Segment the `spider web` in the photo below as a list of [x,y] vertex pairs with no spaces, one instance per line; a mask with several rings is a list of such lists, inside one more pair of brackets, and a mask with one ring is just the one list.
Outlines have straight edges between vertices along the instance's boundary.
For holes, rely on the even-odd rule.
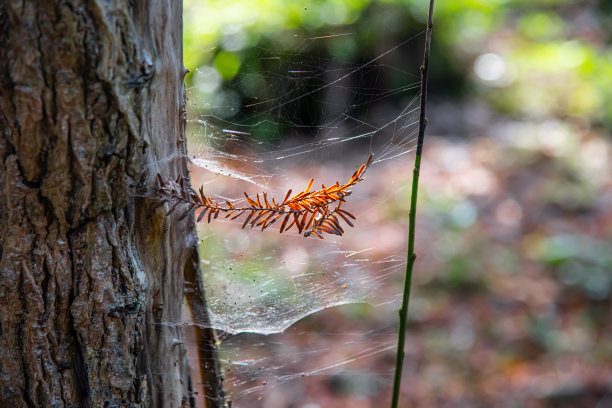
[[[324,406],[340,406],[354,398],[374,398],[388,387],[393,368],[399,288],[405,263],[407,201],[403,197],[407,194],[411,163],[403,157],[414,149],[418,117],[418,57],[409,55],[416,41],[422,39],[422,33],[358,63],[342,62],[319,50],[339,35],[321,35],[294,39],[290,49],[259,49],[263,72],[244,75],[225,90],[211,68],[203,67],[193,72],[193,86],[188,89],[188,138],[193,186],[203,185],[206,195],[244,205],[243,191],[251,195],[264,192],[280,200],[290,188],[300,192],[313,177],[316,185],[346,181],[371,152],[375,158],[363,181],[357,184],[344,207],[357,216],[354,229],[347,226],[343,237],[305,238],[295,232],[279,234],[277,229],[260,230],[241,229],[242,219],[198,223],[201,262],[212,327],[220,332],[220,353],[225,374],[225,390],[235,406]],[[312,398],[322,381],[339,396],[337,401],[323,403]],[[396,223],[381,222],[382,214],[397,211]],[[360,313],[370,316],[363,325],[352,325]],[[251,98],[240,97],[234,89],[249,90]],[[187,315],[183,324],[193,324]]]

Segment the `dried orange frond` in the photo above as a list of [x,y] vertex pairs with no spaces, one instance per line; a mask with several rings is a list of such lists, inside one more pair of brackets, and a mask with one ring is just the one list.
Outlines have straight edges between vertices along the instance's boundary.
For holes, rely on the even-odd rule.
[[161,204],[168,202],[172,204],[167,214],[170,214],[180,207],[188,207],[178,220],[182,220],[192,212],[200,211],[197,217],[198,222],[206,217],[208,222],[222,214],[227,218],[235,219],[245,216],[242,226],[251,228],[260,227],[262,231],[269,227],[278,220],[282,220],[279,229],[280,233],[294,228],[306,237],[314,235],[322,239],[324,233],[341,236],[344,232],[340,222],[343,221],[351,227],[356,217],[347,211],[339,207],[351,193],[350,188],[364,179],[363,175],[372,162],[373,155],[371,153],[367,162],[358,167],[349,180],[342,185],[338,182],[328,187],[323,186],[320,190],[310,191],[315,179],[311,179],[305,190],[292,196],[290,188],[282,202],[277,202],[273,197],[269,198],[266,193],[258,194],[253,198],[244,192],[248,205],[244,207],[237,207],[230,202],[226,200],[224,204],[220,204],[212,198],[205,195],[202,186],[197,192],[190,187],[185,179],[180,176],[175,180],[164,181],[158,173],[158,181],[159,185],[155,195],[161,200]]

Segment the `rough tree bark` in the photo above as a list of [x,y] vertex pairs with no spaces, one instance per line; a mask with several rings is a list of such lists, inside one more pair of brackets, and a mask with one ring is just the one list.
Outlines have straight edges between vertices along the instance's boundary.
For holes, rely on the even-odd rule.
[[[182,6],[178,0],[103,0],[23,1],[0,0],[0,407],[137,407],[180,407],[194,402],[180,324],[182,303],[185,273],[201,294],[193,216],[179,222],[141,193],[152,189],[157,171],[165,178],[187,173],[184,146],[184,68],[182,62]],[[222,406],[214,344],[210,331],[198,329],[208,406]],[[203,298],[198,313],[202,319]]]

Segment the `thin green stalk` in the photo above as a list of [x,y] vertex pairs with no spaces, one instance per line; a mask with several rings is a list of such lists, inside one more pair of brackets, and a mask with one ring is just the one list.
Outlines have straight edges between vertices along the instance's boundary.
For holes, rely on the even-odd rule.
[[419,176],[425,130],[427,123],[425,112],[427,93],[428,63],[431,40],[431,34],[433,26],[433,14],[434,0],[430,0],[424,52],[423,63],[420,69],[421,73],[421,85],[419,129],[417,147],[414,165],[411,195],[410,205],[407,259],[402,305],[399,311],[399,328],[394,381],[391,408],[397,408],[398,406],[404,355],[404,351],[409,301],[413,268],[416,257],[414,249],[416,218],[416,211]]

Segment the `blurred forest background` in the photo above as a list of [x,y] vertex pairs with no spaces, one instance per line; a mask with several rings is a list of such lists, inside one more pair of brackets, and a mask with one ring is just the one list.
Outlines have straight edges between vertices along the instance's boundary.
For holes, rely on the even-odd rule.
[[[417,259],[411,304],[402,407],[612,407],[612,144],[612,3],[607,1],[533,0],[459,0],[436,2],[430,70],[428,118],[418,211]],[[288,99],[272,112],[258,102],[292,92],[286,81],[272,70],[269,60],[284,52],[297,64],[316,65],[325,72],[333,71],[338,63],[360,66],[416,35],[391,57],[391,65],[409,68],[413,74],[385,72],[384,85],[393,91],[361,113],[359,100],[349,113],[375,124],[377,112],[399,112],[416,96],[428,2],[413,0],[205,0],[184,0],[184,50],[192,118],[211,118],[207,125],[247,130],[236,155],[253,141],[268,145],[303,144],[320,136],[321,125],[334,115],[304,99]],[[253,371],[232,373],[228,353],[251,355],[256,347],[258,358],[288,374],[301,372],[300,358],[272,357],[275,348],[296,353],[305,346],[303,332],[311,333],[310,344],[318,344],[322,352],[309,354],[308,359],[323,361],[349,341],[341,336],[337,347],[325,331],[364,333],[356,348],[377,347],[377,333],[389,333],[383,345],[394,345],[397,311],[384,312],[358,303],[325,310],[308,317],[267,345],[271,337],[245,334],[226,339],[230,352],[221,343],[228,391],[238,407],[378,407],[388,405],[394,354],[393,348],[377,354],[352,372],[377,372],[383,380],[364,380],[367,376],[332,374],[281,381]],[[409,188],[397,189],[410,183],[413,154],[383,163],[359,189],[372,196],[392,197],[380,205],[368,206],[357,219],[374,218],[385,233],[377,237],[370,260],[404,252]],[[203,139],[199,121],[191,122],[190,153],[217,142]],[[362,153],[349,155],[336,168],[351,168],[369,154],[367,143],[349,148]],[[402,289],[403,269],[398,267],[384,289],[395,300]],[[200,250],[205,263],[229,254],[205,240]],[[305,179],[304,162],[282,162],[289,178]],[[233,187],[231,178],[219,190],[222,196],[239,197],[244,186]],[[365,89],[379,79],[376,72],[365,70],[359,77]],[[331,83],[325,76],[303,88],[303,94]],[[334,36],[317,46],[303,47],[304,38]],[[194,169],[194,184],[208,175],[200,169]],[[346,232],[345,240],[369,239]],[[337,178],[330,172],[323,181]],[[384,183],[394,175],[394,185]]]

